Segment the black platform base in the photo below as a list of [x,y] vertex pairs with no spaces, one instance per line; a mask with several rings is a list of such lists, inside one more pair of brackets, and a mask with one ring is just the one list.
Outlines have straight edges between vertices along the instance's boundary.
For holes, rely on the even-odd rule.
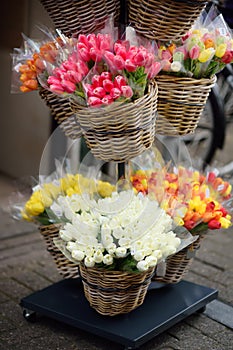
[[22,299],[20,304],[24,309],[24,317],[29,319],[34,313],[38,313],[92,333],[118,343],[124,345],[126,349],[133,349],[138,347],[157,335],[161,333],[193,313],[204,308],[207,303],[217,298],[218,293],[217,290],[212,289],[186,281],[183,281],[175,285],[167,285],[162,288],[158,288],[158,284],[152,282],[143,305],[131,312],[125,315],[112,316],[102,316],[89,306],[89,304],[84,295],[80,279],[65,279],[46,288],[30,295]]

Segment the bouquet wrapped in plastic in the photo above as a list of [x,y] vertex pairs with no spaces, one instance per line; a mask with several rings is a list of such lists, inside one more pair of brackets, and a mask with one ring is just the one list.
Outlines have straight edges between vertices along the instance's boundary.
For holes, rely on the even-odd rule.
[[174,220],[177,224],[183,226],[194,234],[200,234],[204,233],[209,229],[228,229],[232,224],[231,209],[230,205],[232,201],[231,196],[232,187],[230,183],[217,176],[216,171],[210,171],[205,175],[194,169],[189,169],[182,166],[175,167],[171,170],[166,166],[158,170],[154,170],[144,171],[140,170],[131,176],[131,180],[135,190],[151,196],[157,200],[164,209]]
[[205,10],[195,23],[193,27],[183,36],[181,41],[176,43],[171,43],[168,45],[160,45],[159,50],[159,56],[164,62],[163,73],[180,76],[192,77],[196,79],[205,78],[210,78],[222,70],[226,64],[233,62],[233,44],[232,31],[227,25],[222,15],[218,13],[216,9],[213,6],[207,14]]

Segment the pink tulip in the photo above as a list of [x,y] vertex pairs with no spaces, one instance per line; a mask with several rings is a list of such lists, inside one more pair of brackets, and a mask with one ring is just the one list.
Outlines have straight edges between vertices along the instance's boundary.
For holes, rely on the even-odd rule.
[[92,47],[89,52],[90,54],[91,59],[95,62],[100,62],[102,58],[102,55],[101,51],[96,48]]
[[93,88],[99,87],[102,86],[102,82],[101,77],[97,74],[93,76],[91,82],[92,80],[92,84]]
[[69,93],[73,93],[76,89],[76,85],[73,83],[69,81],[64,80],[61,84],[65,92]]
[[61,80],[62,79],[64,74],[66,71],[67,70],[62,69],[57,67],[57,69],[56,67],[53,71],[53,76],[54,76]]
[[102,72],[100,76],[102,76],[100,77],[104,79],[102,80],[107,79],[108,79],[112,81],[112,74],[109,72],[106,71]]
[[86,46],[87,47],[89,47],[89,43],[86,35],[82,34],[80,34],[78,38],[78,44],[82,44]]
[[61,84],[51,84],[49,88],[50,88],[51,91],[55,93],[60,94],[64,93],[65,90],[64,89]]
[[69,71],[65,73],[64,72],[63,79],[74,83],[78,83],[82,81],[83,76],[78,72],[74,71]]
[[49,76],[47,80],[48,84],[50,85],[54,84],[55,85],[59,85],[61,82],[62,81],[58,78],[53,76]]
[[233,60],[233,51],[226,51],[222,58],[221,59],[223,63],[227,64],[232,62]]
[[86,63],[82,61],[78,61],[76,64],[76,68],[77,72],[79,72],[82,76],[86,76],[87,75],[89,71],[88,67]]
[[189,57],[194,60],[198,59],[200,52],[200,47],[198,45],[194,45],[189,51]]
[[75,63],[68,60],[66,61],[64,61],[61,65],[61,69],[64,69],[65,71],[72,70],[76,70],[76,65]]
[[93,96],[93,89],[94,89],[92,85],[90,84],[84,84],[84,88],[88,97]]
[[123,70],[125,66],[125,62],[123,58],[119,55],[116,55],[114,58],[114,64],[116,68],[116,69],[121,70]]
[[159,73],[162,68],[161,63],[159,62],[154,62],[150,68],[148,69],[147,67],[145,71],[146,71],[148,75],[148,79],[152,79]]
[[93,96],[100,98],[103,98],[104,97],[106,93],[103,87],[97,87],[93,89]]
[[122,86],[121,89],[122,95],[127,98],[131,98],[133,96],[133,92],[130,86]]
[[105,95],[102,99],[102,103],[105,105],[109,105],[110,104],[114,101],[112,97],[109,95]]
[[111,88],[114,88],[114,84],[111,80],[107,79],[104,79],[103,82],[103,87],[106,92],[111,93],[109,92],[113,89]]
[[105,59],[110,69],[110,71],[115,71],[116,69],[114,62],[114,58],[115,56],[112,52],[108,51],[107,50],[104,54],[103,58]]
[[130,72],[132,72],[136,70],[137,66],[129,59],[128,58],[125,62],[125,69]]
[[113,88],[110,93],[110,95],[114,100],[120,97],[121,95],[121,90],[117,88]]
[[136,65],[141,66],[145,65],[145,63],[147,59],[147,53],[145,51],[141,50],[133,57],[133,61]]
[[90,61],[91,57],[89,52],[87,48],[81,48],[80,50],[79,48],[78,54],[82,60],[86,62]]
[[111,41],[111,36],[108,34],[103,34],[99,33],[98,35],[97,33],[97,47],[98,47],[100,51],[106,51],[110,50],[112,45]]
[[89,97],[88,99],[88,103],[89,105],[94,107],[95,105],[96,107],[102,105],[102,102],[100,98],[94,97]]
[[127,85],[127,84],[126,80],[123,76],[119,75],[115,77],[114,82],[114,86],[119,89],[121,90],[121,87]]
[[124,60],[127,58],[127,54],[126,47],[120,43],[115,43],[114,48],[114,50],[116,54],[117,55],[121,56]]
[[132,59],[138,52],[138,47],[134,46],[131,46],[128,51],[127,53],[127,57],[125,58],[129,59]]

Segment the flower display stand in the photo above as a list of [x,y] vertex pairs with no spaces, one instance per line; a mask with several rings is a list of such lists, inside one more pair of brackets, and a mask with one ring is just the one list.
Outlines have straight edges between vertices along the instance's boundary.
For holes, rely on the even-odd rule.
[[126,349],[135,349],[195,312],[204,311],[206,304],[217,298],[218,293],[217,290],[186,281],[182,281],[173,285],[162,286],[156,282],[152,282],[150,286],[144,302],[140,307],[127,314],[114,316],[103,316],[90,307],[84,295],[82,284],[80,278],[72,279],[71,278],[62,280],[50,286],[36,292],[22,299],[20,304],[23,309],[23,314],[27,321],[36,321],[36,314],[48,317],[80,329],[120,344]]
[[[112,341],[117,343],[125,347],[125,349],[134,349],[139,347],[154,337],[160,334],[192,314],[199,311],[203,311],[208,303],[217,298],[219,291],[207,287],[183,280],[175,284],[163,284],[153,281],[150,285],[145,300],[141,306],[128,313],[115,316],[105,316],[100,314],[90,306],[84,294],[82,282],[80,278],[66,278],[45,288],[29,295],[21,299],[20,305],[23,309],[23,315],[27,321],[34,321],[37,314],[50,318]],[[118,176],[125,175],[125,168],[124,163],[118,163]],[[122,0],[120,2],[124,10],[126,5],[126,1]],[[121,17],[125,16],[126,11],[120,11]],[[50,1],[42,0],[45,5],[50,4]],[[124,24],[125,18],[121,19],[120,24]]]

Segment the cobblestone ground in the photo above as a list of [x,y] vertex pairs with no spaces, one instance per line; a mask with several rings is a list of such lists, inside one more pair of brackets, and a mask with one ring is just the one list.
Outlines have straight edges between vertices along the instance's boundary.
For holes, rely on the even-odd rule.
[[[49,254],[46,250],[45,242],[35,226],[13,220],[1,210],[0,217],[1,242],[0,249],[0,350],[108,350],[121,350],[122,346],[99,337],[48,318],[42,317],[35,323],[27,322],[24,318],[19,303],[22,298],[61,279]],[[219,290],[219,300],[231,305],[233,304],[233,262],[232,258],[233,236],[233,228],[225,232],[212,232],[208,234],[194,260],[190,271],[186,277],[187,280]],[[233,331],[222,324],[209,318],[205,314],[195,313],[145,344],[139,349],[144,350],[233,350]]]

